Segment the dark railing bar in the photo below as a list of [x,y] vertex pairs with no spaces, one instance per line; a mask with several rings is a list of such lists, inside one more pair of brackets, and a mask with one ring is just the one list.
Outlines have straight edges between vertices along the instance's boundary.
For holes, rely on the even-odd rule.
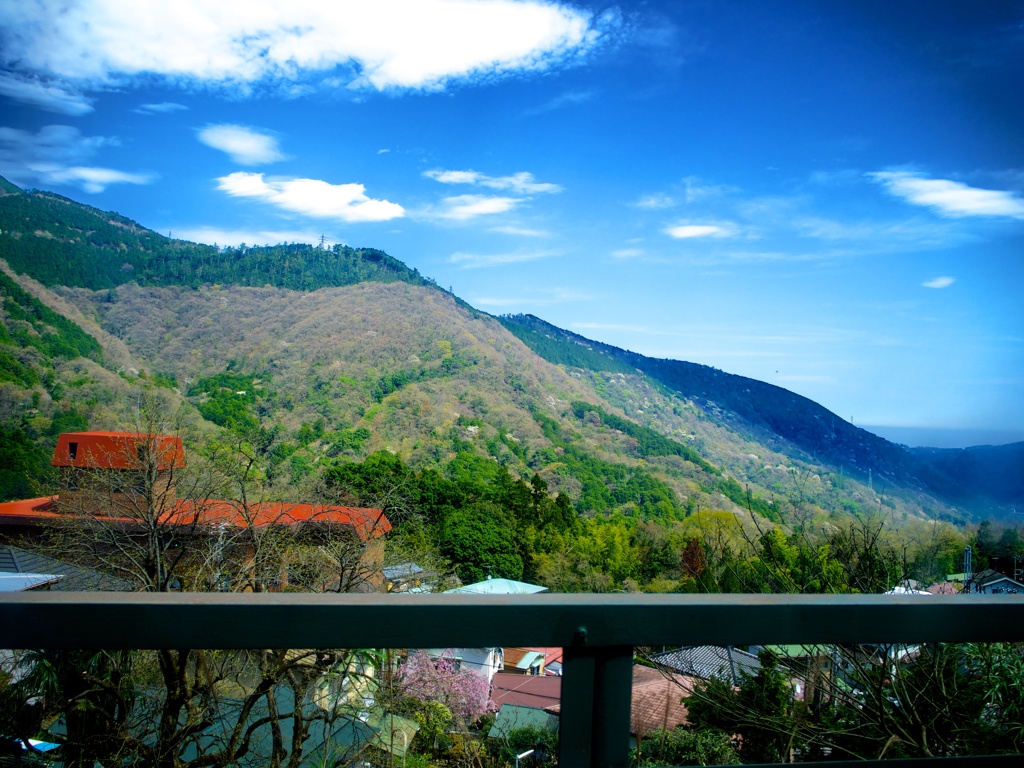
[[815,596],[761,595],[565,595],[493,596],[461,595],[137,593],[16,593],[0,597],[0,648],[62,648],[85,647],[126,648],[194,647],[215,648],[298,647],[479,647],[497,645],[572,647],[583,627],[588,647],[707,644],[952,642],[1024,640],[1024,596],[951,596],[911,597],[868,595]]

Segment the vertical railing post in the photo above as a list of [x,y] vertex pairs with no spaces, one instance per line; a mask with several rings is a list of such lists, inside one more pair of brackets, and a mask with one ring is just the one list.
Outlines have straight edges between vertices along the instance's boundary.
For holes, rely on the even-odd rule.
[[573,645],[564,650],[560,715],[560,745],[559,764],[564,768],[625,768],[628,763],[632,689],[632,668],[633,648],[629,646],[588,647],[586,627],[580,627],[576,632]]

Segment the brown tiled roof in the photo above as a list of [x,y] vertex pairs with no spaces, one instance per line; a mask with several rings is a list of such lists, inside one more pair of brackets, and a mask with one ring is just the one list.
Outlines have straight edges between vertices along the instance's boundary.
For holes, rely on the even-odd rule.
[[144,467],[139,455],[149,452],[156,458],[159,470],[185,467],[184,451],[180,437],[175,436],[125,432],[80,432],[76,433],[64,433],[59,436],[52,461],[52,466],[101,469],[138,469]]
[[687,712],[681,700],[691,692],[698,681],[692,678],[634,664],[633,673],[631,732],[639,737],[661,728],[670,729],[685,723]]
[[545,710],[549,712],[559,712],[560,705],[561,677],[533,676],[511,673],[496,673],[493,678],[491,698],[498,707],[505,703]]

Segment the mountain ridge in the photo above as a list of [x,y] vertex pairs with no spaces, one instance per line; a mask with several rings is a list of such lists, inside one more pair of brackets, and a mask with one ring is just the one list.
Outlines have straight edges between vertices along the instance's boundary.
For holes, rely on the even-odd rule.
[[[774,494],[793,490],[793,480],[778,477],[788,454],[818,480],[821,503],[840,504],[844,476],[857,477],[868,486],[862,497],[876,496],[871,483],[929,493],[991,511],[1017,500],[1018,487],[1010,484],[989,498],[977,494],[1001,459],[964,466],[935,453],[916,455],[846,422],[815,402],[779,387],[693,363],[654,359],[587,339],[529,315],[495,317],[475,309],[381,250],[343,246],[330,251],[300,244],[223,250],[164,238],[130,220],[47,193],[9,191],[0,196],[0,256],[14,256],[12,268],[51,288],[114,349],[119,377],[130,384],[180,386],[180,392],[209,417],[231,419],[215,389],[194,389],[193,383],[233,371],[253,381],[272,376],[278,391],[252,405],[296,434],[322,421],[339,451],[354,458],[380,448],[429,463],[468,447],[507,463],[521,473],[540,472],[555,486],[586,494],[565,475],[568,457],[576,456],[576,471],[608,478],[610,460],[643,475],[646,463],[673,487],[680,505],[726,498],[739,509],[771,516]],[[617,429],[612,406],[643,427],[712,453],[718,466],[731,468],[723,477],[686,463],[685,452],[643,457],[644,432]],[[49,363],[53,371],[66,370],[68,384],[99,374],[95,364]],[[80,279],[89,256],[106,283]],[[568,448],[577,442],[601,461],[592,465]],[[302,448],[312,465],[336,448],[320,446],[320,454]],[[534,373],[539,358],[556,367]],[[47,254],[38,264],[26,258],[32,251]],[[519,352],[497,329],[524,344]]]

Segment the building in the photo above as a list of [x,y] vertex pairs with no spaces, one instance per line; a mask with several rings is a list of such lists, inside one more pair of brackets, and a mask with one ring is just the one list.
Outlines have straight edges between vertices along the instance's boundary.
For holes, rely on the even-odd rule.
[[[0,504],[0,543],[36,542],[65,525],[80,531],[85,525],[101,531],[109,546],[120,540],[158,535],[172,538],[182,554],[216,560],[229,554],[240,561],[254,561],[262,557],[261,543],[273,529],[287,530],[294,541],[303,543],[301,559],[280,547],[270,565],[276,572],[268,576],[265,563],[260,563],[262,581],[274,589],[297,587],[318,591],[362,591],[383,587],[383,538],[392,527],[382,510],[321,504],[178,497],[186,462],[180,437],[130,432],[81,432],[61,434],[51,463],[59,469],[59,493],[53,496]],[[218,588],[233,590],[245,587],[226,583]]]

